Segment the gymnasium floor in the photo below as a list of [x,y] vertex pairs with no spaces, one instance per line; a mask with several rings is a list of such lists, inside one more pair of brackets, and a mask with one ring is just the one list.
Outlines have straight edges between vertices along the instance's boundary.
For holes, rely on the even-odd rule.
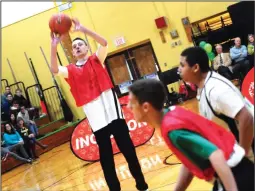
[[[69,143],[66,143],[40,156],[39,160],[31,165],[25,164],[6,173],[2,176],[2,191],[14,191],[19,190],[26,191],[30,190],[53,191],[68,191],[107,190],[107,188],[99,162],[93,163],[88,163],[77,158],[71,152]],[[149,185],[149,190],[161,191],[162,190],[169,191],[173,190],[177,179],[180,166],[179,162],[174,155],[169,157],[166,161],[169,165],[164,164],[164,160],[172,153],[166,146],[162,139],[158,130],[156,130],[153,137],[146,144],[136,148],[137,154],[146,180]],[[124,158],[121,153],[114,156],[117,172],[123,191],[127,191],[136,190],[134,180],[131,176]],[[189,188],[189,191],[208,191],[212,189],[212,184],[206,182],[195,178]],[[196,112],[197,112],[197,104],[194,99],[183,104],[183,106]]]

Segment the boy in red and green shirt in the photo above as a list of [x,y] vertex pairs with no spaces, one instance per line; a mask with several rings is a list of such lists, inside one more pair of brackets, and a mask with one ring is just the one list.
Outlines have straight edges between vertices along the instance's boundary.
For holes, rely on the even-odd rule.
[[175,191],[181,191],[186,189],[191,182],[194,176],[209,181],[215,177],[216,179],[213,190],[227,190],[231,191],[240,190],[254,190],[254,166],[252,162],[245,157],[245,151],[237,143],[233,135],[223,128],[201,116],[177,106],[169,108],[170,110],[164,113],[162,109],[164,104],[165,98],[164,86],[160,81],[151,79],[150,79],[136,81],[129,89],[129,106],[133,113],[135,118],[139,122],[146,122],[156,128],[160,128],[164,139],[168,146],[182,163],[180,175],[176,185]]

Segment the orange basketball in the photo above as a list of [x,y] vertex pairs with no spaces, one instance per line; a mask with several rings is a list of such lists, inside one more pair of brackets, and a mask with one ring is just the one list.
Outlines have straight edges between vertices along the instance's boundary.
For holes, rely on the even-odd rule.
[[69,16],[66,15],[61,13],[62,14],[56,14],[52,15],[52,16],[49,21],[49,26],[51,31],[57,34],[61,34],[60,35],[68,32],[70,29],[72,25],[72,22]]

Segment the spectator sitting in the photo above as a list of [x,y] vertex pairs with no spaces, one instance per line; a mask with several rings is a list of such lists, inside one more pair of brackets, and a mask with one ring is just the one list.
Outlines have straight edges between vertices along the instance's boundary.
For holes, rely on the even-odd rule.
[[247,48],[248,56],[250,63],[250,64],[253,68],[254,64],[254,36],[253,34],[249,34],[248,37],[248,43]]
[[8,94],[6,97],[6,99],[9,105],[9,109],[13,104],[13,98],[12,94]]
[[5,89],[4,97],[5,95],[6,99],[8,95],[12,95],[10,88],[10,86],[6,86]]
[[[1,141],[1,160],[4,161],[6,160],[8,156],[10,156],[16,159],[17,160],[19,160],[23,162],[32,164],[32,159],[29,158],[29,159],[24,158],[15,153],[4,147],[4,141]],[[0,139],[3,140],[3,139],[4,138]]]
[[28,112],[25,108],[25,106],[21,106],[20,108],[20,112],[18,113],[17,118],[22,118],[25,123],[27,127],[29,127],[30,130],[37,138],[38,134],[38,129],[34,121],[30,120],[30,118]]
[[3,96],[1,98],[1,107],[2,111],[1,116],[3,116],[3,120],[8,120],[10,115],[11,111],[10,109],[13,103],[13,99],[12,94],[8,94],[7,97]]
[[217,72],[226,78],[230,80],[232,79],[231,64],[232,61],[230,57],[229,53],[223,53],[222,51],[222,47],[221,45],[217,45],[216,47],[216,51],[218,55],[214,58],[213,63],[213,67],[215,71],[219,71]]
[[28,102],[24,96],[23,97],[21,89],[16,89],[15,94],[13,98],[14,101],[18,101],[16,102],[20,105],[24,105],[27,109],[29,107]]
[[8,151],[15,151],[13,150],[20,151],[21,155],[27,159],[30,159],[28,155],[23,146],[24,144],[23,140],[19,134],[10,124],[6,124],[5,127],[5,131],[3,135],[3,139],[5,146],[5,150]]
[[234,74],[237,74],[241,72],[242,76],[241,79],[243,79],[246,75],[250,69],[249,60],[247,60],[247,50],[246,46],[242,45],[241,44],[241,39],[238,37],[234,40],[235,46],[230,49],[230,54],[232,61],[234,61],[233,67],[232,69]]
[[7,121],[9,117],[10,111],[10,107],[9,103],[4,95],[1,95],[1,120],[3,121]]
[[253,34],[249,34],[248,37],[248,43],[247,47],[248,51],[248,55],[254,55],[254,35]]
[[8,156],[10,156],[16,159],[16,160],[20,160],[20,161],[32,164],[32,159],[30,158],[26,159],[28,158],[24,158],[15,153],[4,147],[1,147],[1,160],[4,161],[6,160]]
[[17,123],[17,122],[16,118],[14,114],[11,114],[10,117],[10,124],[14,127],[16,127]]
[[18,102],[14,100],[11,107],[11,110],[19,110],[20,108],[20,106]]
[[10,114],[14,114],[16,117],[17,115],[20,111],[20,107],[17,101],[13,101],[13,103],[11,107],[10,108]]
[[22,118],[18,118],[17,121],[17,130],[23,139],[24,141],[25,148],[29,151],[30,155],[33,159],[40,158],[36,155],[35,148],[35,144],[39,145],[41,148],[46,149],[47,147],[47,145],[44,145],[40,143],[40,142],[36,140],[35,135],[25,126],[24,121]]

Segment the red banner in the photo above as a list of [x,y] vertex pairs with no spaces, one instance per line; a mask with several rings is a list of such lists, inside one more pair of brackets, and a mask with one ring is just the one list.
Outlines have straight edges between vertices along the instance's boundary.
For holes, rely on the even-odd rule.
[[[80,122],[75,128],[72,134],[71,141],[71,148],[76,157],[86,161],[95,161],[99,160],[99,153],[98,146],[89,124],[88,120],[86,118]],[[132,112],[128,109],[126,105],[127,103],[127,95],[119,100],[121,105],[122,105],[122,110],[126,121],[130,131],[130,136],[135,146],[138,146],[143,144],[150,140],[154,133],[154,128],[149,127],[146,123],[137,123],[134,119]],[[118,147],[113,137],[111,137],[111,141],[113,150],[113,153],[116,154],[120,152]]]
[[243,96],[247,99],[254,105],[254,66],[248,73],[245,77],[243,82],[242,85],[242,92]]

